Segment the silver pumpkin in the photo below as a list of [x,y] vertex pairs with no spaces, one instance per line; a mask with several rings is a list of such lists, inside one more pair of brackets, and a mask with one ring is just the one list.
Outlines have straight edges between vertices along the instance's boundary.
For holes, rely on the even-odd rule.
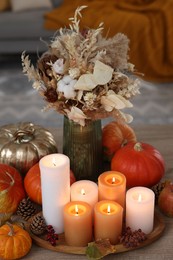
[[0,127],[0,163],[2,163],[10,165],[17,169],[21,174],[23,177],[30,168],[40,160],[45,155],[58,152],[57,145],[52,134],[46,129],[38,125],[34,125],[33,123],[27,122],[22,122],[24,123],[10,124]]

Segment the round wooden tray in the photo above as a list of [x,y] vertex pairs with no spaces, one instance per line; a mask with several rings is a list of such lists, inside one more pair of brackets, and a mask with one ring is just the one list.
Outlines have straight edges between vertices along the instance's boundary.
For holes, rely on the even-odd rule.
[[[46,249],[47,249],[59,252],[71,254],[78,254],[85,255],[86,251],[86,247],[76,247],[68,246],[65,241],[64,234],[60,234],[59,237],[58,241],[57,239],[57,244],[56,246],[52,246],[48,241],[46,241],[44,236],[37,236],[33,234],[30,230],[29,225],[31,220],[29,220],[26,224],[26,229],[30,234],[33,240],[37,245]],[[149,234],[147,235],[147,239],[143,242],[137,247],[133,248],[127,248],[122,245],[123,244],[118,244],[115,246],[116,250],[115,254],[132,250],[146,246],[150,244],[156,240],[160,237],[165,227],[165,224],[162,218],[159,213],[155,211],[154,220],[154,226],[153,231]]]

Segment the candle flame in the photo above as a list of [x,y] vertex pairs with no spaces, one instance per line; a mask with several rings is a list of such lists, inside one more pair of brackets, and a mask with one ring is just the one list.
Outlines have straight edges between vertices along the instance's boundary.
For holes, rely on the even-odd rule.
[[141,202],[142,200],[142,195],[140,193],[138,197],[138,202]]
[[52,160],[53,166],[56,166],[56,161],[54,157],[53,158]]
[[112,179],[112,184],[114,184],[116,179],[115,178],[114,176]]
[[111,210],[110,207],[110,205],[108,205],[107,210],[108,215],[109,214]]
[[79,206],[75,205],[75,215],[78,215],[79,214],[78,207]]
[[85,195],[85,191],[82,187],[81,192],[82,193],[80,194]]

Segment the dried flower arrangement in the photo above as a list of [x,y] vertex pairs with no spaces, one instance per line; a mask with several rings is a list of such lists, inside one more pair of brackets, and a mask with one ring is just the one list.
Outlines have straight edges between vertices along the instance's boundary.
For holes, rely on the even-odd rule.
[[21,57],[22,61],[23,71],[28,77],[28,79],[34,81],[33,88],[37,89],[48,103],[45,109],[53,108],[58,112],[65,115],[70,119],[84,126],[87,120],[95,120],[105,118],[110,116],[123,121],[129,122],[133,119],[131,115],[122,113],[121,109],[133,107],[129,99],[139,93],[140,80],[132,76],[135,74],[134,65],[128,62],[129,39],[123,33],[118,33],[112,38],[107,39],[102,36],[103,28],[103,24],[100,24],[97,29],[88,29],[81,31],[79,27],[81,12],[87,6],[81,6],[76,9],[74,17],[69,19],[71,22],[69,29],[60,29],[58,34],[52,41],[47,52],[46,52],[38,59],[36,68],[32,65],[28,55],[23,52]]

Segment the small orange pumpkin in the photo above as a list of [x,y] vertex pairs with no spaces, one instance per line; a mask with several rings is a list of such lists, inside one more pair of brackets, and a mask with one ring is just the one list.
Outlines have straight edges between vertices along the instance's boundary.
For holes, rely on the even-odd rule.
[[41,205],[42,203],[41,187],[41,183],[40,172],[39,163],[36,163],[35,165],[30,168],[26,175],[24,179],[24,184],[25,190],[30,199],[35,202]]
[[128,143],[132,141],[135,142],[136,140],[136,136],[134,130],[128,125],[124,123],[120,123],[115,121],[112,121],[103,127],[102,132],[102,142],[104,157],[105,160],[110,161],[115,153],[115,152]]
[[6,224],[0,227],[0,258],[7,259],[18,259],[24,256],[30,251],[32,244],[32,240],[28,232],[24,230],[20,227],[18,225],[12,224]]

